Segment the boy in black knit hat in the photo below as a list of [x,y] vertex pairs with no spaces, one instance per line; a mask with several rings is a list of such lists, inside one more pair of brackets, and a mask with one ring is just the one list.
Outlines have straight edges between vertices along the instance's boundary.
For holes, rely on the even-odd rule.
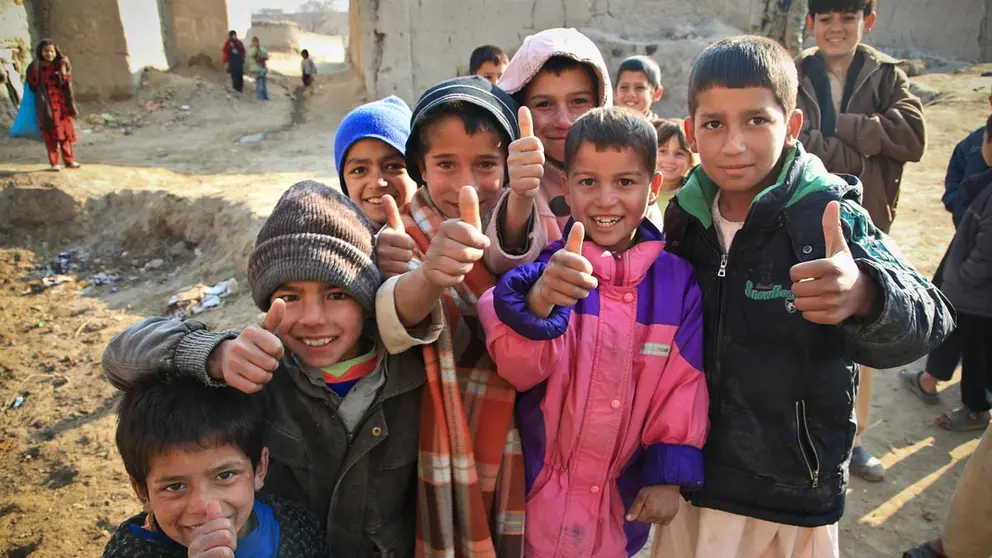
[[322,521],[332,556],[412,556],[414,552],[414,479],[416,474],[418,422],[425,367],[418,350],[388,355],[378,333],[385,333],[393,347],[410,347],[436,339],[440,325],[439,307],[432,313],[419,339],[406,331],[376,332],[375,295],[381,279],[373,261],[372,224],[351,200],[328,186],[309,181],[298,183],[284,193],[260,231],[248,263],[248,281],[256,306],[267,312],[261,327],[249,327],[239,333],[212,333],[200,323],[151,318],[114,336],[103,356],[103,366],[114,386],[127,390],[141,377],[161,373],[193,377],[208,385],[229,386],[250,394],[265,389],[274,400],[273,411],[262,437],[271,455],[265,491],[303,503]]

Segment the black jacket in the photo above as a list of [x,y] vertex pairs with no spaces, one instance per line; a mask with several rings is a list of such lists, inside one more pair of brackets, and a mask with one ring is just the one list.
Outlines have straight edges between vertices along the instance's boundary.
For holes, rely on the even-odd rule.
[[948,251],[941,288],[957,310],[961,313],[985,317],[992,317],[992,188],[985,187],[992,181],[992,170],[980,175],[986,177],[981,192],[964,214]]
[[[940,291],[902,259],[889,238],[875,228],[859,204],[861,189],[856,178],[828,174],[819,159],[798,147],[789,154],[778,183],[757,197],[726,258],[720,250],[710,211],[717,187],[698,166],[669,206],[664,219],[668,250],[691,261],[703,294],[705,341],[704,369],[710,392],[710,433],[704,449],[705,481],[703,488],[690,496],[694,504],[779,523],[811,527],[833,524],[843,516],[848,464],[857,426],[853,414],[859,363],[883,369],[914,361],[938,345],[953,327],[953,313]],[[794,264],[825,257],[822,216],[828,201],[841,200],[843,228],[856,262],[878,285],[878,311],[868,320],[851,319],[837,327],[807,322],[792,304],[790,269]]]

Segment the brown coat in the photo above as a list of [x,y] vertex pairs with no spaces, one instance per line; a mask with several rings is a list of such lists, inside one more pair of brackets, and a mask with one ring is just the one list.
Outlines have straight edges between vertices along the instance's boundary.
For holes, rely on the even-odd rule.
[[[800,138],[807,151],[820,157],[830,172],[851,174],[860,177],[864,187],[863,205],[878,228],[887,233],[895,216],[904,164],[919,161],[925,151],[926,133],[921,101],[910,92],[908,77],[896,66],[900,61],[863,44],[857,47],[865,61],[857,75],[848,103],[836,117],[834,130],[823,130],[823,115],[814,82],[803,70],[812,66],[803,62],[817,54],[817,48],[806,50],[798,60],[800,87],[798,103],[805,119]],[[832,111],[832,107],[821,107]]]
[[[36,60],[31,62],[26,72],[28,83],[36,97],[36,108],[39,125],[44,129],[54,129],[57,124],[54,120],[51,101],[42,83],[41,72],[41,64]],[[61,86],[68,115],[74,117],[78,115],[71,78],[72,74],[71,64],[67,56],[63,55],[53,63],[60,63],[60,71],[57,75]]]

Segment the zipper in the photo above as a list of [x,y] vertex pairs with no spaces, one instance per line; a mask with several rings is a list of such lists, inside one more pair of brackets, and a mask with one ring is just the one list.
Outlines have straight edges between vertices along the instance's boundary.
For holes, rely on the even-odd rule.
[[624,279],[624,267],[621,253],[614,252],[610,251],[615,260],[616,264],[616,271],[614,283],[614,286],[622,286]]
[[728,258],[728,254],[722,254],[719,269],[717,275],[718,277],[722,278],[726,277],[726,273]]
[[[818,456],[810,435],[808,425],[805,408],[805,401],[796,401],[796,430],[799,447],[807,468],[813,489],[819,487],[819,461]],[[812,454],[812,460],[806,450],[807,444]]]

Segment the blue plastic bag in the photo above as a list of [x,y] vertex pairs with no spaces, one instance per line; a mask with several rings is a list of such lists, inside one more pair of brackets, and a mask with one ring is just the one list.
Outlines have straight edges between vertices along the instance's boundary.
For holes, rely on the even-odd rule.
[[41,129],[38,123],[35,94],[27,84],[25,84],[19,110],[13,125],[10,131],[10,138],[23,138],[41,140],[42,136]]

